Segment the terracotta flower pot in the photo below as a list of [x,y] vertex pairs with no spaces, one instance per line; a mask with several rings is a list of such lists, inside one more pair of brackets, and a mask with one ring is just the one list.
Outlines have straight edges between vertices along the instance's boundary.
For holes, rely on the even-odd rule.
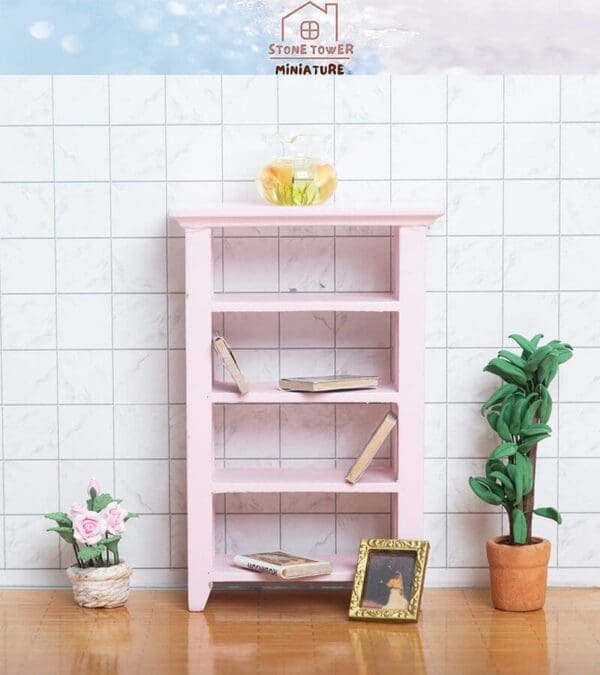
[[498,537],[487,541],[486,545],[490,576],[492,601],[495,608],[507,611],[531,611],[540,609],[544,606],[547,584],[547,570],[551,546],[549,540],[534,538],[532,545],[507,545],[508,537]]
[[78,605],[91,608],[110,608],[119,607],[125,604],[128,598],[129,590],[129,580],[133,571],[129,564],[123,562],[109,567],[99,567],[81,568],[77,566],[69,567],[66,571],[72,584],[74,599]]

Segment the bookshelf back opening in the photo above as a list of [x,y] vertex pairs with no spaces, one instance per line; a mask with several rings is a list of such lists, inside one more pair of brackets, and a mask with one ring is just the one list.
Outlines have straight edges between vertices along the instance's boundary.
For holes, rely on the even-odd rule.
[[[213,431],[215,468],[333,468],[348,469],[367,443],[372,433],[388,412],[397,413],[397,405],[385,403],[372,403],[367,405],[356,403],[302,403],[280,404],[213,404]],[[374,460],[373,466],[390,466],[393,446],[397,440],[397,426],[383,443]]]
[[228,228],[214,230],[213,238],[214,289],[216,293],[265,293],[270,292],[293,293],[320,292],[390,292],[392,288],[392,249],[390,227],[347,227],[327,228],[293,227],[281,228],[278,237],[278,228],[259,227],[255,228]]
[[392,498],[386,494],[337,494],[328,492],[304,494],[299,493],[243,494],[234,493],[214,497],[215,525],[215,555],[231,555],[273,550],[282,550],[299,555],[316,556],[347,556],[355,558],[361,538],[366,530],[377,537],[386,538],[391,535]]
[[[349,374],[379,377],[380,387],[388,386],[394,379],[393,349],[399,325],[399,316],[393,312],[349,312],[314,311],[310,312],[226,312],[213,314],[213,334],[223,336],[228,342],[247,381],[277,384],[281,377],[333,376]],[[215,352],[213,362],[213,381],[232,383],[232,379]]]

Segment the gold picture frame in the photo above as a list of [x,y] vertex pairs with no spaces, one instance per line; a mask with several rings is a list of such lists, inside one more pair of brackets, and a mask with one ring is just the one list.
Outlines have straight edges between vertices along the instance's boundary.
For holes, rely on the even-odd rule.
[[419,614],[425,574],[430,545],[424,540],[371,539],[362,539],[360,544],[348,617],[352,619],[386,621],[417,622]]

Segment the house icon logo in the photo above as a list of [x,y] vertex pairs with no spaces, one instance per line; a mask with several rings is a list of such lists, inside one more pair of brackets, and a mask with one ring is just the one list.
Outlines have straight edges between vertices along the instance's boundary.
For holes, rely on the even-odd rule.
[[327,3],[323,6],[309,0],[288,13],[281,18],[281,41],[300,40],[308,42],[317,41],[338,42],[338,3]]

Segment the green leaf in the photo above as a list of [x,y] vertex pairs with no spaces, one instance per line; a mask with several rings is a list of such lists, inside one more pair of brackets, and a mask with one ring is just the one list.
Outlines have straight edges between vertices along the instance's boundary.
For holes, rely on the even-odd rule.
[[530,373],[534,373],[538,368],[542,362],[546,357],[552,353],[553,347],[551,343],[550,343],[538,349],[537,349],[529,359],[526,366],[526,371]]
[[78,555],[80,562],[88,562],[101,556],[106,549],[105,545],[94,545],[92,546],[85,546],[79,549]]
[[124,518],[124,522],[127,522],[129,519],[134,518],[139,518],[139,513],[129,512],[127,516]]
[[493,471],[487,476],[491,479],[494,479],[500,482],[505,492],[507,497],[511,500],[515,500],[515,489],[513,484],[509,477],[502,472],[498,471]]
[[500,358],[495,358],[490,361],[484,369],[484,372],[488,372],[497,375],[507,382],[523,386],[527,385],[528,378],[522,369]]
[[[515,456],[515,465],[522,478],[522,493],[521,497],[530,493],[533,487],[533,466],[530,459],[525,455],[518,453]],[[522,499],[517,499],[518,503]]]
[[492,472],[497,472],[506,473],[506,467],[501,460],[493,459],[488,459],[486,463],[486,477],[490,478]]
[[522,428],[533,424],[535,418],[541,405],[541,399],[537,398],[529,404],[524,414],[522,421]]
[[497,432],[501,439],[505,441],[512,441],[512,437],[507,421],[510,417],[510,411],[512,407],[512,401],[506,401],[503,407],[498,420],[497,425]]
[[563,523],[562,522],[562,516],[557,510],[552,507],[540,507],[533,510],[533,513],[542,517],[554,520],[559,524]]
[[497,389],[488,399],[481,407],[481,413],[483,414],[485,411],[496,403],[501,401],[508,396],[516,392],[518,389],[517,385],[513,384],[505,384]]
[[514,365],[522,369],[524,369],[526,365],[526,361],[522,358],[512,352],[505,350],[501,350],[498,352],[498,356],[503,358],[507,360]]
[[529,356],[535,351],[535,347],[527,339],[522,336],[518,334],[512,334],[508,337],[516,342],[522,349],[525,356]]
[[498,413],[494,411],[488,413],[487,418],[488,423],[493,430],[497,432],[497,428],[499,417],[499,413]]
[[539,413],[540,421],[545,424],[548,422],[551,416],[552,408],[552,399],[546,387],[542,385],[541,390],[542,398],[542,402],[540,406]]
[[515,494],[514,501],[517,503],[521,503],[523,496],[523,483],[524,485],[523,477],[524,479],[523,473],[520,467],[512,463],[507,466],[508,473],[511,480],[514,485],[515,489]]
[[557,360],[553,354],[549,354],[542,362],[536,372],[539,383],[540,382],[546,386],[548,386],[558,371],[558,364]]
[[543,334],[539,333],[541,334],[536,334],[530,341],[530,343],[533,348],[533,350],[537,349],[540,339],[544,337]]
[[517,449],[517,444],[510,442],[504,443],[495,448],[491,455],[490,454],[490,459],[499,459],[512,456],[516,453]]
[[[113,497],[107,493],[102,493],[95,498],[93,505],[93,509],[95,512],[99,512],[103,510],[107,506],[114,501]],[[92,511],[91,504],[91,500],[88,500],[88,509]]]
[[566,348],[560,348],[554,352],[559,366],[566,362],[572,358],[573,354],[572,348],[564,349]]
[[72,526],[72,522],[66,513],[60,512],[53,512],[51,513],[45,514],[45,518],[56,521],[59,526],[63,526],[70,527]]
[[49,531],[57,532],[63,540],[65,540],[69,545],[74,543],[72,527],[70,526],[60,526],[58,527],[53,527],[46,530]]
[[521,436],[534,436],[540,434],[549,434],[553,431],[548,425],[540,423],[536,424],[533,424],[521,427]]
[[492,505],[500,505],[503,501],[501,497],[495,493],[486,481],[486,479],[478,477],[469,477],[469,483],[474,493],[483,501]]
[[512,512],[513,534],[513,539],[516,544],[525,544],[527,539],[527,526],[525,516],[522,510],[516,507]]
[[514,436],[518,435],[521,427],[521,422],[527,399],[523,396],[519,396],[515,398],[514,404],[512,407],[509,424],[510,433]]
[[530,449],[536,445],[541,441],[549,437],[549,434],[539,434],[539,435],[528,437],[521,442],[518,446],[518,451],[521,453],[527,453]]
[[109,536],[100,540],[97,544],[105,545],[107,549],[113,553],[117,552],[118,548],[118,544],[122,537],[119,535],[115,535],[113,536]]

